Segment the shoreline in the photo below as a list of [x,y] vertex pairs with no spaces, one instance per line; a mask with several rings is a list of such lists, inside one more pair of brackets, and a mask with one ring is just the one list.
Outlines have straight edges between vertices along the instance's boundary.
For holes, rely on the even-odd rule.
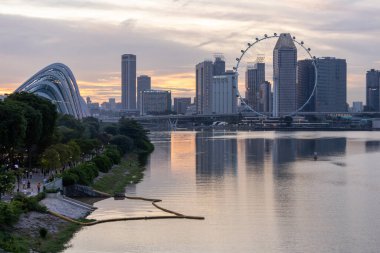
[[[5,237],[8,235],[12,237],[10,247],[14,247],[10,252],[36,252],[61,252],[70,246],[68,243],[79,230],[85,225],[95,221],[86,219],[95,209],[94,209],[72,218],[50,210],[43,212],[30,211],[21,215],[17,223],[12,227],[0,232],[0,236]],[[139,164],[137,156],[131,155],[106,173],[104,173],[95,181],[91,187],[96,191],[95,184],[103,178],[113,177],[119,179],[119,174],[113,175],[113,172],[118,169],[122,170],[128,180],[122,180],[122,184],[115,185],[106,183],[101,185],[110,193],[116,189],[125,188],[127,184],[140,182],[143,177],[144,165]],[[65,212],[80,213],[80,207],[73,205]],[[66,206],[55,199],[55,208],[61,208],[65,211]],[[107,198],[99,198],[89,197],[88,200],[91,200],[92,204]],[[41,237],[39,232],[42,228],[47,230],[46,238]],[[83,203],[83,205],[91,205],[81,201],[79,198],[70,198],[68,199]],[[48,194],[40,203],[48,200],[50,194]],[[112,198],[112,193],[108,195]]]

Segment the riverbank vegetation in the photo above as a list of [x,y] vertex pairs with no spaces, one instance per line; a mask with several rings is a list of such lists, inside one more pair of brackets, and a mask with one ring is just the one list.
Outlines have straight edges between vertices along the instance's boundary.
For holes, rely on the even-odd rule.
[[[76,184],[91,186],[110,193],[121,192],[128,183],[135,183],[142,179],[143,171],[140,161],[144,161],[154,148],[148,137],[148,132],[139,124],[135,120],[123,118],[117,123],[111,124],[102,123],[98,119],[90,117],[78,120],[69,115],[58,115],[55,105],[44,99],[29,93],[15,93],[6,98],[4,102],[0,102],[0,198],[5,195],[13,195],[15,191],[15,186],[19,185],[21,179],[27,176],[33,169],[40,168],[46,177],[62,177],[64,187]],[[41,252],[55,252],[63,249],[63,245],[67,242],[78,228],[68,224],[60,225],[59,233],[52,233],[48,230],[35,234],[21,234],[14,231],[13,226],[18,222],[20,215],[33,211],[45,213],[46,209],[37,203],[43,196],[42,194],[37,197],[26,197],[18,194],[8,203],[0,201],[0,248],[12,252],[27,252],[31,249]],[[102,176],[98,181],[94,182],[101,172]],[[103,174],[112,170],[109,174]]]

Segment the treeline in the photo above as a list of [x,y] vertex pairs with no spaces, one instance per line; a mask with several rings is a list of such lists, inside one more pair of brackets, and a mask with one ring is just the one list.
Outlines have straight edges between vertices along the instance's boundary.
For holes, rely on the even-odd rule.
[[[97,175],[96,169],[89,170],[93,163],[98,171],[106,172],[113,164],[117,163],[124,154],[130,152],[138,153],[143,157],[153,151],[154,147],[149,140],[147,131],[139,124],[133,120],[122,118],[118,123],[105,125],[94,118],[90,117],[78,120],[69,115],[59,115],[54,104],[47,100],[29,93],[14,93],[0,103],[0,194],[13,190],[16,178],[19,179],[25,172],[35,168],[42,168],[47,174],[51,171],[62,172],[71,167],[78,174],[84,174],[83,171],[89,172],[90,177]],[[81,177],[80,183],[89,183]],[[80,182],[74,175],[74,182]]]

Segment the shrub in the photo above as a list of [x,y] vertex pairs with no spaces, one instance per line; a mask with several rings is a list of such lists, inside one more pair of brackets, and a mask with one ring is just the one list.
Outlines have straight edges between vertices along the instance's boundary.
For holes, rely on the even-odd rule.
[[11,225],[18,221],[18,219],[22,211],[20,210],[22,209],[18,207],[18,203],[8,203],[0,202],[0,226],[4,224],[5,225]]
[[75,174],[71,172],[71,170],[64,172],[63,177],[62,175],[63,186],[68,186],[76,184],[79,180],[79,177]]
[[113,164],[119,164],[121,160],[121,156],[119,150],[117,148],[111,147],[110,148],[106,148],[108,149],[103,153],[112,161]]
[[106,173],[110,170],[112,166],[112,163],[109,157],[105,155],[97,155],[93,160],[94,164],[95,163],[98,170],[104,173]]
[[42,212],[46,212],[46,207],[39,204],[39,199],[40,201],[41,197],[26,197],[20,194],[17,194],[12,201],[11,204],[16,206],[16,208],[18,208],[22,210],[24,212],[33,211]]
[[41,228],[40,227],[39,232],[41,238],[46,238],[48,232],[46,228]]
[[123,154],[127,152],[132,151],[134,147],[134,143],[133,139],[127,136],[121,135],[115,135],[117,136],[113,136],[110,141],[111,144],[116,145],[120,152],[121,153]]

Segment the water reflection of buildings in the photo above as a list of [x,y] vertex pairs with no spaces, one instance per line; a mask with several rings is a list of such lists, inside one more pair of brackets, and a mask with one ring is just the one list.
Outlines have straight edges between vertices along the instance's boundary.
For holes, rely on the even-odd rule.
[[365,144],[365,151],[368,152],[376,152],[380,151],[380,141],[366,141]]
[[237,167],[237,142],[236,138],[228,138],[228,136],[224,137],[224,133],[212,132],[200,132],[196,134],[196,172],[197,176],[222,176],[226,172],[231,172],[236,175]]
[[272,163],[273,165],[274,173],[279,172],[279,169],[283,169],[287,168],[289,164],[297,160],[304,159],[313,159],[314,152],[318,152],[318,157],[323,159],[323,157],[344,155],[346,152],[346,148],[347,142],[346,138],[331,138],[309,139],[278,138],[274,139],[268,139],[259,138],[255,139],[245,139],[245,153],[247,166],[247,170],[252,170],[256,172],[262,171],[267,163]]

